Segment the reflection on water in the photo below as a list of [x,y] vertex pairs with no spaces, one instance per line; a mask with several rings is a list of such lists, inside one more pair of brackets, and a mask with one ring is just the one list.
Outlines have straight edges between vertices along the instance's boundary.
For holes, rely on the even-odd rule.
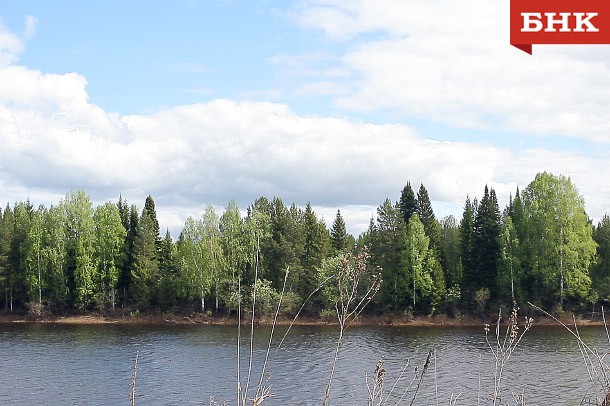
[[[113,325],[91,326],[7,324],[0,326],[0,405],[110,405],[129,404],[131,373],[135,353],[139,353],[136,405],[208,405],[211,397],[221,403],[235,404],[236,382],[236,328],[223,326],[135,326]],[[366,373],[369,380],[378,359],[383,356],[385,360],[387,394],[404,368],[404,373],[393,392],[399,398],[414,376],[415,366],[422,366],[430,349],[435,349],[435,358],[425,375],[415,405],[448,404],[450,398],[459,395],[458,405],[485,404],[494,385],[492,380],[494,361],[481,328],[433,327],[379,327],[375,328],[352,328],[347,332],[333,383],[332,405],[362,405],[367,403]],[[596,386],[591,382],[575,339],[561,328],[533,325],[503,371],[504,398],[510,400],[511,392],[524,393],[528,404],[575,405],[587,395],[595,395]],[[264,383],[272,386],[273,396],[266,405],[321,404],[336,342],[337,328],[321,326],[297,326],[292,328],[281,348],[276,348],[286,328],[277,328]],[[260,327],[255,330],[254,351],[255,359],[251,386],[257,386],[270,328]],[[610,346],[603,327],[581,328],[583,338],[602,353]],[[242,357],[241,370],[244,385],[248,365]],[[249,352],[249,340],[243,340],[242,355]]]

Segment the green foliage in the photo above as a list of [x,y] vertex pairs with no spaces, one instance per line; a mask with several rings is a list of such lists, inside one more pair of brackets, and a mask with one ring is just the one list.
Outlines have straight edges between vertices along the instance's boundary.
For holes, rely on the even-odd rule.
[[521,244],[512,220],[511,216],[507,214],[503,217],[501,232],[499,237],[500,249],[500,256],[498,264],[498,278],[497,282],[500,296],[504,303],[524,303],[526,300],[522,287],[524,277],[521,262]]
[[43,254],[48,293],[47,291],[46,298],[53,307],[59,310],[64,309],[68,304],[69,297],[67,279],[67,231],[65,226],[66,222],[63,210],[61,206],[51,206],[44,217],[43,234]]
[[44,272],[43,257],[43,221],[44,209],[43,207],[32,213],[30,217],[29,227],[24,244],[21,248],[25,259],[26,285],[28,302],[35,302],[42,306],[43,272]]
[[73,289],[73,295],[72,300],[75,306],[81,310],[86,310],[93,303],[94,287],[94,276],[96,269],[93,261],[94,245],[94,223],[93,216],[94,212],[90,198],[84,191],[77,191],[69,192],[61,203],[64,211],[67,233],[68,271],[69,287]]
[[441,255],[440,257],[445,279],[448,286],[452,286],[459,285],[462,281],[462,271],[463,271],[460,252],[460,229],[456,219],[451,214],[441,220],[441,245],[440,249]]
[[254,301],[254,294],[256,294],[255,311],[258,316],[269,316],[273,314],[277,306],[280,295],[271,285],[271,281],[260,279],[256,281],[251,290],[250,297],[250,301]]
[[204,253],[204,244],[201,223],[190,217],[186,220],[177,245],[178,255],[178,260],[180,271],[180,296],[190,300],[203,297],[203,290],[205,286],[205,279],[203,276],[204,263],[207,259]]
[[[341,287],[352,277],[345,269],[358,269],[356,258],[365,251],[367,269],[382,269],[381,295],[374,299],[375,310],[403,314],[434,314],[443,309],[454,315],[491,305],[530,301],[552,308],[573,310],[593,301],[610,302],[610,220],[606,215],[594,229],[586,215],[583,200],[568,178],[542,173],[522,192],[514,194],[501,216],[494,189],[485,188],[481,201],[466,199],[461,221],[449,215],[439,223],[434,216],[427,190],[421,185],[416,197],[409,182],[403,189],[398,204],[386,199],[379,207],[367,231],[355,239],[347,234],[344,220],[338,210],[330,231],[308,203],[302,210],[294,204],[287,207],[280,198],[257,198],[243,218],[235,202],[231,200],[220,217],[209,205],[200,219],[189,218],[175,244],[169,232],[161,239],[153,198],[148,195],[141,214],[121,196],[116,204],[108,202],[95,208],[84,191],[70,191],[58,206],[34,208],[28,200],[0,210],[0,282],[4,290],[4,304],[7,309],[33,307],[58,311],[110,309],[119,304],[143,311],[169,309],[178,305],[229,313],[250,300],[255,282],[258,293],[257,313],[267,315],[283,286],[286,269],[290,270],[281,311],[287,314],[297,311],[307,298],[306,313],[329,314],[342,299]],[[360,283],[370,286],[369,271],[360,274]],[[339,285],[337,277],[342,271],[346,280]]]
[[116,206],[109,202],[97,207],[93,216],[95,232],[93,259],[96,269],[93,279],[94,289],[94,299],[97,306],[102,309],[114,308],[117,301],[117,286],[120,274],[120,267],[124,261],[123,256],[124,254],[123,247],[127,232],[123,224],[120,211]]
[[483,287],[476,291],[474,299],[476,306],[477,311],[481,314],[484,314],[485,311],[490,298],[490,292],[488,288]]
[[575,301],[588,301],[592,292],[589,270],[595,263],[596,247],[592,227],[585,212],[584,201],[569,178],[545,173],[539,173],[523,192],[524,218],[526,234],[524,243],[526,267],[531,274],[529,283],[531,296],[539,300],[543,298],[551,305],[558,303],[563,307],[566,300]]
[[377,217],[376,222],[371,222],[368,233],[370,247],[371,261],[373,265],[383,270],[382,278],[384,282],[381,286],[379,301],[382,308],[395,312],[403,309],[407,305],[408,299],[405,294],[406,290],[404,269],[402,263],[402,253],[404,249],[404,240],[405,226],[400,210],[387,199],[377,210]]
[[405,250],[403,251],[404,277],[404,281],[403,285],[406,291],[410,288],[413,309],[422,309],[426,313],[433,313],[436,308],[442,301],[445,295],[445,282],[442,270],[433,250],[430,244],[430,239],[425,233],[424,226],[417,214],[413,214],[407,227],[405,242]]
[[322,280],[322,296],[325,309],[334,309],[341,325],[351,322],[373,298],[382,283],[380,269],[371,265],[369,253],[365,250],[358,254],[347,253],[326,259],[323,263],[320,272]]

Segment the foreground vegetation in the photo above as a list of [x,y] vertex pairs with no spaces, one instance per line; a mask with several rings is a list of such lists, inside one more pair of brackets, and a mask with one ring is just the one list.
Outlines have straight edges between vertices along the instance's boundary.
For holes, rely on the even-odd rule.
[[548,310],[586,310],[610,300],[610,220],[606,215],[595,228],[586,214],[583,200],[569,178],[541,172],[522,193],[518,190],[501,213],[494,189],[486,187],[480,200],[467,198],[461,221],[451,216],[436,220],[426,188],[422,184],[416,193],[407,182],[398,201],[384,200],[366,231],[356,239],[348,234],[339,210],[330,228],[315,214],[310,203],[303,210],[294,205],[287,207],[280,198],[257,198],[247,209],[244,217],[235,203],[231,201],[220,216],[210,204],[200,219],[189,218],[175,242],[168,231],[161,237],[153,198],[148,196],[141,211],[121,197],[117,203],[109,202],[94,208],[89,196],[83,190],[69,192],[56,206],[35,208],[26,200],[0,210],[0,277],[6,310],[63,314],[72,312],[107,311],[120,307],[133,312],[162,312],[189,309],[220,315],[235,314],[239,301],[247,309],[256,291],[256,314],[270,314],[282,294],[281,315],[333,316],[337,288],[336,271],[349,254],[366,253],[369,275],[381,273],[379,291],[366,310],[373,315],[419,315],[446,314],[452,317],[481,314],[492,308],[530,301]]

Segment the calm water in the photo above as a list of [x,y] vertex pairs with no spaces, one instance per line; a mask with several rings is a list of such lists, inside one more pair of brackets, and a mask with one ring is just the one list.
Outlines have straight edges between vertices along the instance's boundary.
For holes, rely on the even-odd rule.
[[[137,374],[137,405],[209,405],[211,396],[219,403],[235,404],[236,380],[236,328],[220,326],[179,326],[163,327],[110,325],[92,326],[5,324],[0,326],[0,405],[128,405],[132,368],[136,352],[140,352]],[[430,348],[436,350],[436,363],[432,363],[424,378],[415,405],[448,405],[451,397],[459,394],[458,405],[484,404],[493,386],[492,378],[493,360],[481,328],[404,328],[353,328],[348,331],[333,385],[332,405],[366,405],[368,397],[365,374],[371,375],[379,358],[385,356],[386,391],[392,386],[408,361],[403,378],[397,384],[393,392],[401,396],[413,376],[415,366],[423,364]],[[587,396],[595,396],[597,385],[591,382],[576,341],[564,329],[533,325],[505,368],[503,383],[505,399],[510,401],[510,392],[525,393],[529,405],[577,405]],[[298,405],[321,404],[331,364],[337,333],[335,328],[317,327],[294,327],[279,350],[274,346],[267,369],[266,383],[271,384],[274,395],[266,405]],[[253,381],[257,384],[269,334],[269,328],[258,328],[255,332]],[[610,347],[603,328],[582,328],[583,338],[602,353]]]

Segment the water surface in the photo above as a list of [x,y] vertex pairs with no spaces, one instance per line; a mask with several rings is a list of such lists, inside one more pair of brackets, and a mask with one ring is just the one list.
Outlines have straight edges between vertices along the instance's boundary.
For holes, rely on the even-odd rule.
[[[129,405],[130,384],[135,355],[140,354],[137,375],[137,405],[209,405],[211,397],[218,403],[235,404],[237,375],[236,326],[167,326],[15,324],[0,324],[0,405]],[[348,329],[337,366],[331,398],[333,405],[367,405],[367,378],[370,384],[376,363],[383,355],[386,374],[384,388],[387,395],[394,384],[393,396],[394,402],[404,395],[405,404],[409,404],[420,375],[413,381],[416,366],[421,370],[429,351],[434,350],[434,356],[422,380],[415,405],[449,404],[450,398],[459,396],[457,405],[486,404],[493,387],[494,360],[481,328],[449,327],[361,327]],[[528,405],[574,405],[589,397],[600,396],[597,382],[591,381],[576,340],[560,327],[533,326],[513,354],[503,371],[502,386],[503,398],[512,403],[512,393],[525,395]],[[338,332],[335,327],[313,326],[296,326],[291,330],[281,348],[276,346],[285,329],[277,329],[263,381],[264,385],[271,385],[272,396],[265,405],[310,405],[321,404],[329,374]],[[269,327],[260,327],[255,330],[253,348],[254,357],[250,388],[257,386],[270,332]],[[610,346],[603,327],[590,327],[579,330],[584,339],[603,354]],[[245,387],[248,366],[249,340],[242,340],[241,377]]]

